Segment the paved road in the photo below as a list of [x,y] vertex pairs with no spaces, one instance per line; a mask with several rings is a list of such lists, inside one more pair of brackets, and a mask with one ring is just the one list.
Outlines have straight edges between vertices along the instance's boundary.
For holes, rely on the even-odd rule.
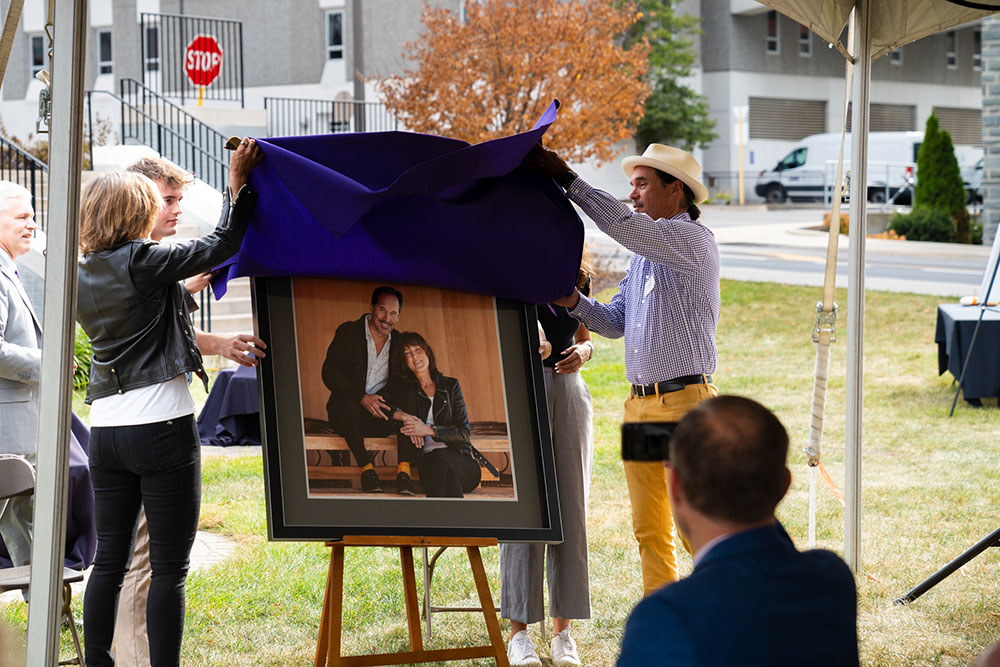
[[[741,207],[709,206],[703,210],[703,220],[714,230],[720,248],[721,270],[723,278],[821,286],[823,281],[828,235],[815,229],[821,223],[823,211],[813,208],[790,208],[770,211],[763,207]],[[977,293],[989,256],[990,248],[931,243],[922,243],[869,239],[866,243],[866,287],[870,289],[931,294],[942,296],[962,296]],[[587,241],[598,260],[609,268],[623,269],[630,256],[626,250],[600,232],[589,219],[584,218],[587,231]],[[849,250],[846,237],[841,237],[838,254],[837,286],[847,287]]]

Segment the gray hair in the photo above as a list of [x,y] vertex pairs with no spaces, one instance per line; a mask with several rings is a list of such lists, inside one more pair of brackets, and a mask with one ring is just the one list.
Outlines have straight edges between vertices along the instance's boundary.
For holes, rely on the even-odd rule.
[[10,201],[19,198],[26,198],[29,203],[33,202],[31,192],[21,185],[10,181],[0,180],[0,212],[5,211],[10,205]]

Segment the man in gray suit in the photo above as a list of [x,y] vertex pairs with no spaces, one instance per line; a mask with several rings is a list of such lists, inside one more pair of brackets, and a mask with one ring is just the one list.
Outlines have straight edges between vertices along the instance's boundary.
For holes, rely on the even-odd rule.
[[[0,181],[0,454],[22,455],[35,465],[39,397],[38,388],[41,360],[41,326],[19,279],[14,260],[29,251],[36,226],[30,193],[22,186],[6,181]],[[33,496],[13,498],[0,507],[0,531],[15,567],[30,563]]]

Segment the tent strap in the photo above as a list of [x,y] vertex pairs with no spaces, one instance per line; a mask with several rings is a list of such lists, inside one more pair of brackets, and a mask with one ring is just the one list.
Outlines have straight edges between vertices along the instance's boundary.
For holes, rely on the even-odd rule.
[[3,26],[2,34],[0,34],[0,86],[2,84],[9,60],[22,10],[24,0],[11,0]]

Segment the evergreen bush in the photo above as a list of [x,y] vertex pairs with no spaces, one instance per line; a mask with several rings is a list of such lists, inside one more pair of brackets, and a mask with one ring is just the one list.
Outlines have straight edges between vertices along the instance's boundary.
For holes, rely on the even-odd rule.
[[[933,113],[927,121],[924,137],[918,156],[918,176],[915,190],[914,215],[918,208],[944,212],[952,220],[952,234],[943,241],[971,242],[970,222],[966,206],[967,195],[954,151],[954,147],[950,134],[940,128],[938,118]],[[927,214],[912,222],[914,226],[923,227],[929,224]],[[935,222],[933,226],[937,234]],[[907,233],[907,238],[913,238]]]

